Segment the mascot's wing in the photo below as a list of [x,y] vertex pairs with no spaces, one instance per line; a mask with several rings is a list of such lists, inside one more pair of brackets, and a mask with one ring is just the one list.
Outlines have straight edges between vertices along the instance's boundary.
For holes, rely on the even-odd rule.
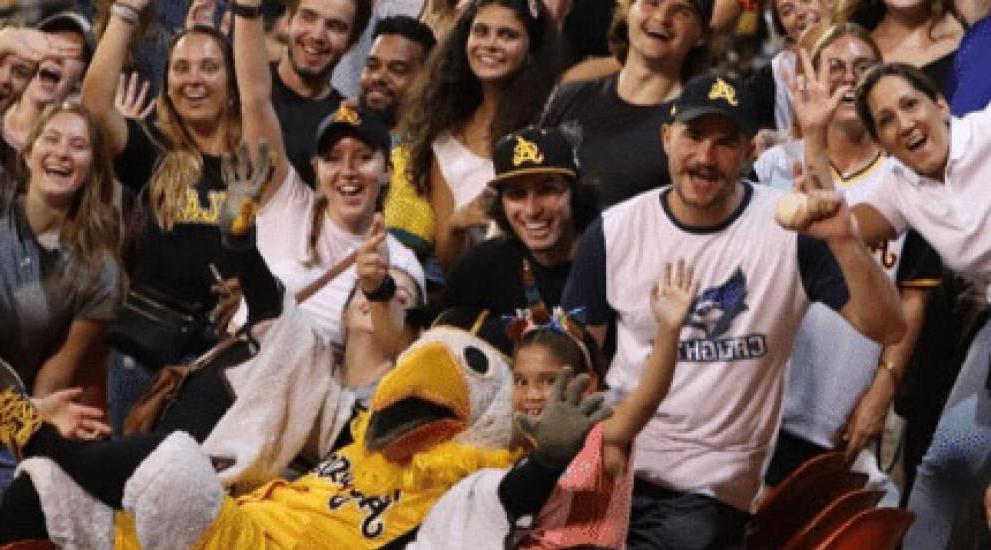
[[316,428],[321,444],[332,442],[347,423],[354,400],[353,394],[339,386],[332,377],[333,354],[330,345],[319,337],[292,300],[286,299],[281,317],[274,320],[260,340],[260,351],[251,359],[227,372],[236,397],[234,404],[224,415],[203,444],[203,448],[210,456],[233,459],[233,465],[218,474],[225,486],[237,485],[239,491],[253,488],[277,477],[303,449],[311,434]]
[[470,548],[474,550],[504,550],[504,542],[510,531],[510,526],[506,512],[498,497],[498,486],[508,470],[502,469],[485,469],[463,479],[445,494],[433,507],[418,531],[416,540],[407,546],[407,550],[444,550],[452,548]]

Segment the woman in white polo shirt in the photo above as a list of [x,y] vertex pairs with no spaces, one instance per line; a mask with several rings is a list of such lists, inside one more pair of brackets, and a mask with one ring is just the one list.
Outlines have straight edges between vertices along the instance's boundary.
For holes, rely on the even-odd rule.
[[[862,78],[856,92],[856,109],[866,128],[884,149],[903,163],[865,193],[864,202],[852,208],[864,241],[872,242],[898,235],[910,228],[922,235],[939,253],[944,263],[956,272],[986,285],[991,274],[991,107],[960,118],[951,117],[947,103],[936,86],[917,67],[892,62],[875,67]],[[960,488],[974,485],[991,446],[991,398],[986,387],[991,349],[991,324],[986,322],[977,334],[945,408],[932,443],[919,468],[909,506],[918,516],[905,541],[905,549],[944,549],[961,501]],[[816,158],[819,152],[807,149],[805,158]],[[798,89],[812,89],[800,79]]]

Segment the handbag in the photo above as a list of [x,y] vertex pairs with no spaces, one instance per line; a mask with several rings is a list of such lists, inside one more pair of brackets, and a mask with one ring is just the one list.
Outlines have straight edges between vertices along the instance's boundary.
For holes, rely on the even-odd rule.
[[143,364],[153,368],[168,364],[176,364],[189,350],[190,346],[200,334],[206,323],[199,305],[170,297],[148,286],[139,285],[129,291],[115,321],[108,327],[106,337],[112,347],[135,358]]
[[124,423],[124,435],[130,435],[134,433],[151,432],[168,409],[176,400],[186,381],[191,375],[203,368],[239,340],[235,337],[229,337],[222,341],[191,363],[184,365],[166,365],[157,371],[147,390],[129,412]]
[[[168,364],[157,371],[153,379],[138,402],[132,407],[124,422],[124,434],[129,435],[134,433],[151,432],[168,409],[177,399],[186,380],[192,375],[207,366],[222,353],[239,340],[238,336],[228,336],[192,363],[185,365]],[[337,264],[295,295],[297,303],[301,303],[313,295],[329,282],[345,271],[356,260],[356,253],[352,252]]]

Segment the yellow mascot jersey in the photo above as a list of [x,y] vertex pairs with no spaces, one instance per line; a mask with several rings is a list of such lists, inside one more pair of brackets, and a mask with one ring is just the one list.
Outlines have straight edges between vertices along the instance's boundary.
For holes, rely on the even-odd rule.
[[[314,472],[292,482],[280,480],[266,484],[250,494],[236,498],[225,498],[217,518],[195,546],[205,550],[228,550],[234,548],[309,549],[371,549],[381,547],[420,525],[432,506],[447,490],[461,479],[482,468],[508,468],[520,454],[504,450],[489,450],[452,442],[443,443],[426,452],[417,454],[408,464],[392,463],[379,453],[366,453],[362,440],[367,424],[367,414],[354,421],[355,442],[328,457]],[[131,518],[119,511],[116,524],[116,548],[139,549]]]

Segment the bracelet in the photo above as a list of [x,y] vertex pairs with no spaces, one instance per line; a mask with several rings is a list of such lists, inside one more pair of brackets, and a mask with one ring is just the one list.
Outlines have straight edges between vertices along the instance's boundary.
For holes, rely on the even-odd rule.
[[235,16],[237,16],[249,19],[254,19],[259,18],[262,14],[262,10],[260,5],[256,6],[250,6],[234,2],[231,8]]
[[369,302],[388,302],[393,298],[396,292],[396,284],[394,279],[391,275],[387,274],[380,284],[378,288],[371,292],[362,291]]
[[114,2],[111,6],[110,10],[111,14],[133,25],[138,24],[140,19],[140,12],[135,8],[129,5],[118,2]]
[[887,372],[892,378],[897,385],[900,382],[898,374],[895,371],[893,362],[889,360],[883,358],[879,360],[878,366],[878,370],[882,370]]

